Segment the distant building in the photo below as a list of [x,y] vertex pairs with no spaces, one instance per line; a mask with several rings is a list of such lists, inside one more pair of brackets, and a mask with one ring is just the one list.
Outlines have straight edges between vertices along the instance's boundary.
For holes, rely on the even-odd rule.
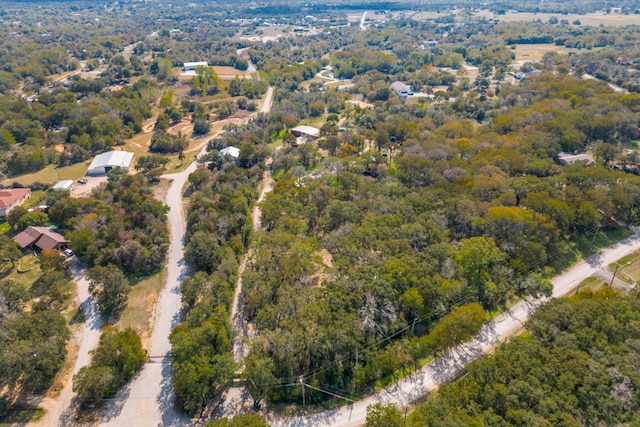
[[62,180],[54,185],[52,188],[55,191],[70,191],[72,186],[73,186],[73,180]]
[[184,71],[195,71],[198,66],[202,66],[206,67],[209,65],[206,61],[202,61],[198,62],[185,62],[184,65]]
[[391,88],[394,90],[398,97],[402,98],[406,98],[408,96],[413,94],[410,88],[402,82],[396,81],[391,84]]
[[63,236],[50,230],[48,227],[30,226],[29,227],[17,235],[13,238],[14,242],[18,244],[22,249],[30,248],[43,250],[48,249],[60,249],[67,245],[70,241],[65,240]]
[[573,154],[560,152],[558,156],[559,162],[562,165],[566,165],[579,162],[585,163],[588,165],[594,164],[595,162],[594,158],[589,154],[584,153],[580,154]]
[[220,150],[220,154],[224,156],[230,156],[234,158],[239,158],[240,149],[232,146],[230,146]]
[[89,175],[102,175],[107,173],[112,169],[118,167],[126,171],[129,171],[134,154],[134,153],[122,151],[110,151],[99,155],[94,158],[89,167],[87,173]]
[[295,136],[300,137],[304,136],[314,138],[318,138],[320,134],[320,130],[316,128],[309,126],[301,125],[291,129],[291,133]]
[[14,189],[0,189],[0,218],[4,218],[15,207],[20,205],[31,196],[31,190],[28,188],[16,188]]

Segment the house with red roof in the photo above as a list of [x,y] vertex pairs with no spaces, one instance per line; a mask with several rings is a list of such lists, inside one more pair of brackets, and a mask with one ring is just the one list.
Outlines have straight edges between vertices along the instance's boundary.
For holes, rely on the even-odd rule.
[[15,207],[20,205],[31,196],[31,190],[28,188],[16,188],[12,189],[0,189],[0,218],[6,218],[7,214]]

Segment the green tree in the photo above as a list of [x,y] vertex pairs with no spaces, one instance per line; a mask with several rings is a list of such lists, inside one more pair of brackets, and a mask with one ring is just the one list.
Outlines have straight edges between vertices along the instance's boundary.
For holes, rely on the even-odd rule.
[[230,420],[226,417],[210,421],[205,424],[205,427],[267,427],[270,425],[263,418],[256,414],[242,414],[244,415],[235,416]]
[[194,122],[194,127],[193,132],[194,136],[197,135],[206,135],[210,130],[211,126],[209,120],[205,118],[197,118]]
[[17,229],[21,218],[29,212],[25,207],[21,206],[15,206],[7,215],[7,221],[12,228],[13,229]]
[[456,308],[440,320],[423,340],[435,353],[439,353],[468,340],[482,328],[486,314],[480,303],[471,303]]
[[127,279],[119,268],[112,264],[105,266],[97,266],[90,269],[87,274],[90,283],[89,290],[96,300],[102,314],[106,316],[115,315],[119,314],[126,304],[127,300],[127,295],[130,289],[129,283]]
[[13,268],[15,266],[15,262],[21,257],[22,253],[18,245],[10,238],[4,234],[0,234],[0,261],[10,261]]
[[399,410],[395,405],[391,404],[384,405],[380,403],[378,403],[367,406],[367,413],[365,427],[400,427],[404,426],[404,422]]
[[86,401],[97,401],[112,394],[116,380],[115,370],[111,367],[107,366],[91,366],[83,366],[73,378],[72,390],[82,399]]
[[21,231],[25,229],[30,226],[44,226],[49,225],[49,219],[48,215],[43,212],[33,211],[35,212],[28,212],[20,217],[17,224],[17,230]]
[[273,361],[269,358],[261,358],[254,355],[251,355],[246,358],[244,375],[249,383],[249,390],[250,394],[254,400],[254,404],[258,407],[261,401],[265,398],[269,390],[278,384],[278,380],[273,373],[275,369]]
[[497,246],[492,237],[472,237],[468,239],[464,239],[455,257],[455,262],[461,269],[470,286],[472,286],[478,294],[479,299],[485,304],[491,304],[495,296],[491,292],[490,284],[491,278],[490,271],[490,267],[498,263],[505,261],[506,256]]

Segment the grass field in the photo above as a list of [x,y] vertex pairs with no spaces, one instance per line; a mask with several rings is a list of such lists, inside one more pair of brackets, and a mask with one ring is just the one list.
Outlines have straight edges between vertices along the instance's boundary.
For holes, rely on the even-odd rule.
[[[539,20],[546,23],[552,16],[560,20],[566,20],[571,24],[578,19],[582,25],[570,25],[576,29],[582,26],[621,26],[638,24],[640,20],[640,16],[632,14],[627,15],[616,13],[605,14],[604,12],[591,13],[587,14],[569,14],[537,13],[530,13],[509,11],[502,15],[496,15],[492,12],[487,10],[479,10],[472,16],[467,13],[462,13],[456,14],[456,21],[461,22],[471,19],[488,19],[492,17],[496,18],[501,22],[529,22]],[[394,14],[395,17],[406,16],[411,16],[412,19],[421,20],[429,20],[450,15],[451,13],[447,11],[442,13],[434,12],[399,12]],[[351,19],[355,20],[356,17],[361,17],[361,15],[354,15]]]
[[11,186],[13,182],[18,182],[23,185],[30,185],[36,182],[54,184],[61,180],[76,180],[76,179],[86,175],[87,167],[88,165],[84,163],[79,163],[72,165],[63,167],[56,169],[56,165],[49,165],[37,172],[9,178],[2,181],[2,184],[6,186]]
[[5,234],[11,230],[11,227],[8,222],[4,221],[5,222],[0,222],[0,234]]
[[515,54],[515,62],[522,61],[522,62],[531,61],[540,61],[547,52],[556,52],[559,54],[566,54],[572,50],[562,46],[557,46],[553,44],[517,44],[513,50]]
[[[608,267],[611,271],[615,271],[617,266],[618,267],[616,276],[618,279],[630,284],[637,283],[640,279],[640,251],[637,251],[622,258],[615,263],[609,264]],[[619,264],[619,267],[616,265]]]
[[6,275],[1,279],[11,280],[24,286],[27,290],[31,288],[35,282],[41,275],[40,264],[38,258],[31,254],[28,254],[21,257],[19,261],[17,262],[15,267],[11,268],[11,263],[7,263],[3,266],[5,269],[4,271]]
[[166,278],[166,270],[163,269],[161,272],[147,278],[145,278],[132,285],[128,298],[127,306],[121,315],[116,325],[117,328],[122,329],[129,327],[141,336],[143,346],[146,347],[151,331],[151,322],[153,318],[153,311]]
[[[606,14],[602,12],[581,15],[575,14],[570,14],[534,13],[507,12],[503,15],[494,16],[502,22],[527,22],[539,20],[546,23],[550,18],[554,17],[560,20],[567,20],[570,24],[579,19],[581,26],[597,26],[601,25],[608,26],[621,26],[637,24],[640,22],[640,16],[632,14],[627,15],[621,14]],[[475,15],[488,17],[492,16],[490,12],[482,11]],[[572,25],[574,28],[580,26]]]

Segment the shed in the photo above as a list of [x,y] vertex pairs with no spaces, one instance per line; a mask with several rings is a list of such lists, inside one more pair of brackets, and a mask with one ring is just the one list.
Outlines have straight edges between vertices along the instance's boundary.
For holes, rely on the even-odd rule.
[[413,94],[410,88],[402,82],[396,81],[391,84],[391,87],[400,98],[405,98],[410,95],[414,95]]
[[201,61],[197,62],[185,62],[184,65],[184,71],[195,71],[198,66],[202,66],[207,67],[208,63],[205,61]]
[[89,167],[87,173],[89,175],[103,175],[110,171],[111,169],[119,167],[126,171],[129,171],[134,154],[134,153],[122,151],[110,151],[99,155],[94,158]]
[[305,136],[313,138],[317,138],[320,134],[320,130],[316,128],[309,126],[303,125],[301,125],[291,129],[291,133],[295,136],[298,137]]
[[230,146],[220,150],[220,154],[224,156],[230,156],[234,158],[238,158],[240,152],[239,148],[231,146]]
[[73,184],[73,180],[62,180],[55,184],[52,188],[55,191],[70,191]]
[[558,154],[559,163],[562,165],[566,165],[579,162],[584,164],[591,165],[595,163],[594,159],[591,155],[586,153],[576,154],[566,153],[562,152]]

